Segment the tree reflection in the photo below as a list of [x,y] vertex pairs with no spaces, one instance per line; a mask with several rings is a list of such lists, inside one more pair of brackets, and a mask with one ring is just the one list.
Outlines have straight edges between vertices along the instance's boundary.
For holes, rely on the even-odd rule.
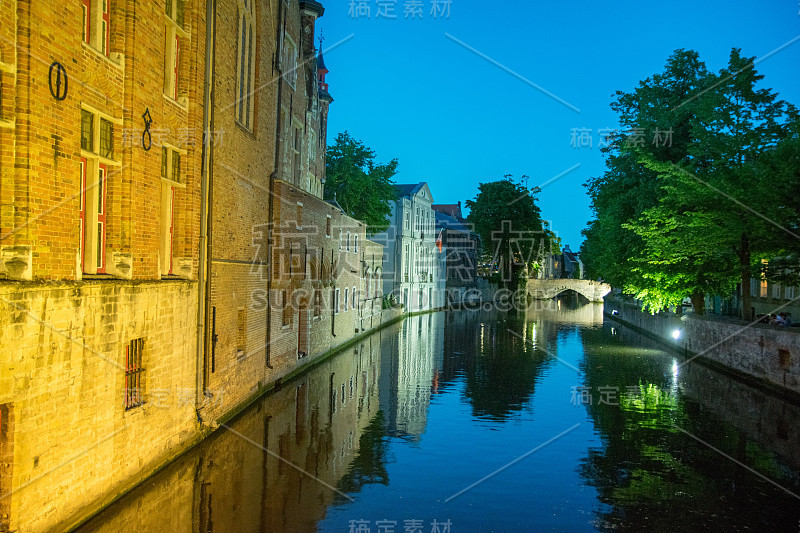
[[365,428],[359,440],[358,452],[350,464],[347,472],[338,483],[338,489],[346,493],[352,493],[360,491],[363,486],[370,484],[376,484],[389,485],[388,471],[386,467],[388,450],[385,419],[382,411],[378,411],[374,417]]
[[[463,375],[465,383],[464,393],[473,409],[473,415],[499,421],[506,420],[512,413],[521,409],[529,403],[543,370],[549,363],[546,353],[535,348],[536,329],[533,323],[527,322],[525,314],[467,314],[467,320],[457,325],[457,331],[448,332],[446,338],[454,343],[462,343],[463,351],[453,352],[446,362],[446,376]],[[446,326],[452,327],[449,321]]]
[[[607,387],[619,390],[618,402],[603,403],[596,401],[583,403],[603,440],[602,449],[590,449],[580,471],[588,483],[597,488],[602,507],[595,525],[600,531],[717,531],[762,530],[765,523],[793,525],[789,508],[798,502],[742,466],[747,465],[775,479],[780,479],[773,456],[728,424],[709,415],[700,403],[683,397],[672,355],[649,348],[646,339],[638,339],[636,350],[611,334],[609,326],[605,329],[582,329],[581,335],[585,351],[585,386],[592,391]],[[714,447],[726,454],[727,458],[685,432],[711,440]]]

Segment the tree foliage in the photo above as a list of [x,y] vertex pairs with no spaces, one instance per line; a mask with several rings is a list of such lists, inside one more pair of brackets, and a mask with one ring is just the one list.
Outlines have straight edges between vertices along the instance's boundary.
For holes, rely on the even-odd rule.
[[[612,108],[619,114],[623,132],[616,136],[607,150],[607,172],[587,183],[596,217],[586,230],[582,257],[591,276],[600,276],[643,301],[652,311],[677,303],[690,296],[697,312],[702,313],[705,294],[730,294],[739,282],[743,290],[743,315],[748,317],[750,277],[762,260],[785,254],[799,243],[791,236],[798,224],[796,199],[786,198],[798,183],[797,168],[789,162],[796,153],[797,112],[793,106],[777,99],[776,93],[756,86],[763,77],[754,70],[754,58],[742,57],[738,48],[731,51],[728,65],[717,73],[710,72],[695,51],[677,50],[669,59],[663,73],[644,79],[632,93],[618,92]],[[644,131],[644,140],[635,136]],[[775,181],[779,176],[784,186]]]
[[327,153],[325,195],[326,200],[336,200],[346,214],[366,224],[368,236],[387,230],[389,223],[388,217],[391,212],[391,203],[397,199],[397,195],[392,177],[396,174],[398,162],[394,159],[384,164],[379,164],[374,161],[375,153],[362,142],[354,138],[346,131],[337,135],[334,145],[328,147]]
[[550,252],[555,241],[554,234],[544,227],[536,200],[539,188],[528,189],[521,184],[513,181],[511,176],[507,175],[501,180],[479,184],[479,192],[475,199],[466,201],[466,207],[470,209],[468,219],[481,239],[482,253],[484,259],[493,262],[507,288],[516,287],[526,271],[531,272],[543,261],[546,254]]

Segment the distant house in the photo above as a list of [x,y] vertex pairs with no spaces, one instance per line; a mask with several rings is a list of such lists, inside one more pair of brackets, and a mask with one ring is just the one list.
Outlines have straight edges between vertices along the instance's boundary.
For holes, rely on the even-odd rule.
[[[444,289],[447,295],[446,302],[448,306],[457,305],[467,302],[470,298],[470,294],[477,295],[478,238],[476,234],[470,230],[460,215],[460,203],[456,206],[435,206],[436,226],[437,236],[441,236],[442,244],[442,252],[445,256]],[[452,216],[443,211],[456,215]],[[453,207],[457,209],[447,209]]]
[[566,279],[583,279],[583,265],[578,256],[578,253],[571,251],[569,245],[565,245],[562,251],[560,264],[561,266],[561,278]]
[[461,210],[461,203],[460,201],[455,204],[436,204],[432,206],[432,209],[437,212],[448,216],[463,224],[466,223],[466,219],[463,216]]
[[578,253],[571,250],[569,245],[565,245],[560,254],[550,254],[546,257],[545,262],[538,275],[538,279],[583,279],[583,264],[580,259]]
[[433,198],[427,183],[421,182],[414,184],[396,184],[398,200],[392,204],[392,211],[389,218],[390,226],[386,231],[374,236],[373,240],[385,246],[385,259],[383,271],[384,294],[393,294],[397,302],[403,304],[407,312],[425,311],[442,307],[444,303],[444,293],[440,283],[444,275],[443,256],[436,247],[437,236],[434,213],[432,209]]

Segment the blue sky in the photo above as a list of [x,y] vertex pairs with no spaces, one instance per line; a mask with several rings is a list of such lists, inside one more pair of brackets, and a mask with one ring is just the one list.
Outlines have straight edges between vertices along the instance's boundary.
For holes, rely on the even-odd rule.
[[[318,26],[325,38],[326,60],[332,97],[328,141],[333,142],[337,133],[346,130],[376,151],[378,161],[399,160],[397,183],[428,181],[436,203],[453,203],[476,197],[478,183],[499,179],[506,174],[531,176],[528,185],[541,185],[579,164],[574,170],[544,187],[539,197],[544,219],[551,220],[563,243],[576,249],[582,239],[580,232],[592,215],[583,183],[604,170],[599,130],[618,126],[609,105],[616,90],[632,90],[641,79],[661,71],[669,55],[677,48],[695,49],[712,71],[724,67],[732,47],[740,47],[747,56],[762,57],[797,38],[795,42],[758,63],[757,70],[766,76],[762,83],[796,105],[800,105],[800,0],[617,2],[579,1],[574,2],[451,0],[449,16],[431,16],[433,0],[421,0],[422,17],[405,18],[405,9],[413,6],[415,0],[353,2],[370,6],[370,16],[351,14],[351,0],[325,1],[326,11]],[[571,147],[574,129],[587,128],[593,147]],[[394,6],[395,19],[378,18],[379,4]]]

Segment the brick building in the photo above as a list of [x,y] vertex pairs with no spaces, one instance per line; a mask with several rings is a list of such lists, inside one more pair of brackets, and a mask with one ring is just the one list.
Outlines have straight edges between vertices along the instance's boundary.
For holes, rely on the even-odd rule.
[[284,2],[255,2],[251,0],[216,1],[213,24],[213,47],[209,63],[212,100],[209,116],[210,129],[218,134],[209,147],[209,157],[207,233],[209,237],[204,257],[207,284],[202,287],[201,320],[204,335],[199,359],[202,363],[201,376],[204,400],[199,414],[204,421],[215,420],[232,408],[251,399],[268,380],[267,351],[267,311],[265,294],[267,289],[267,231],[269,216],[271,174],[275,172],[277,102],[283,64],[275,60],[280,56],[277,32],[292,11]]
[[364,225],[323,200],[329,97],[324,60],[315,48],[315,20],[325,12],[319,2],[256,2],[252,0],[68,0],[3,0],[0,11],[0,531],[35,531],[69,527],[120,495],[207,434],[216,423],[241,408],[270,386],[323,354],[382,324],[381,246],[367,240]]
[[0,531],[43,531],[88,512],[147,474],[189,443],[195,433],[196,320],[200,230],[205,4],[195,0],[80,0],[5,0],[0,3],[0,457]]

